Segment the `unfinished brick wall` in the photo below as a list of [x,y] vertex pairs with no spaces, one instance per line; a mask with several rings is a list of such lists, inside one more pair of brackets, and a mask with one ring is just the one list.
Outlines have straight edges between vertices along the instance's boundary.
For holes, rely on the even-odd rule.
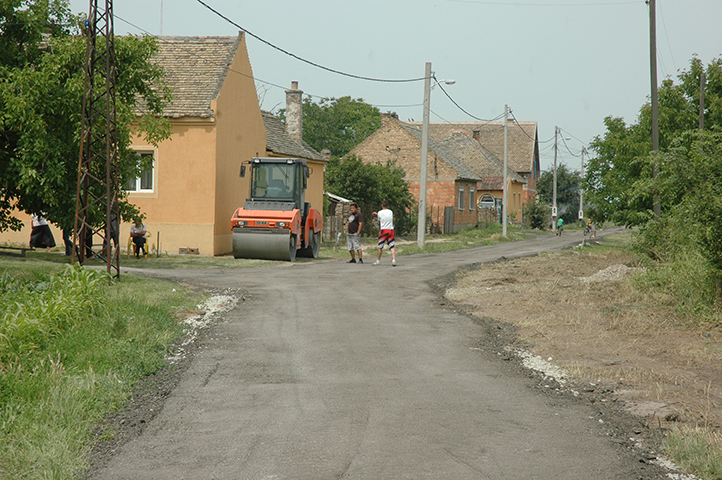
[[[395,162],[396,166],[403,168],[406,174],[405,179],[409,186],[409,190],[419,202],[421,151],[420,142],[410,133],[403,128],[397,119],[384,115],[382,119],[382,126],[372,135],[350,152],[356,155],[365,163],[380,163],[385,166],[389,161]],[[434,214],[433,223],[440,221],[442,228],[444,223],[443,206],[453,206],[456,210],[454,220],[456,226],[476,224],[476,210],[468,210],[468,193],[470,189],[475,190],[475,182],[457,181],[457,172],[429,149],[427,168],[427,210],[434,208],[441,209],[441,216]],[[465,187],[465,205],[463,210],[458,210],[458,191],[461,185]],[[428,225],[430,231],[438,230],[438,226]]]

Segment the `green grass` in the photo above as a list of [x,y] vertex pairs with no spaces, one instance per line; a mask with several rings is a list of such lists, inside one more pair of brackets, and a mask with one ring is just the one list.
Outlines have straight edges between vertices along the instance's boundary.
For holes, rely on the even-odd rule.
[[102,274],[46,262],[2,259],[0,263],[0,460],[0,479],[68,479],[82,472],[86,466],[85,455],[95,424],[106,415],[124,405],[137,382],[166,365],[165,358],[175,340],[184,333],[173,312],[196,308],[203,296],[172,283],[126,275],[110,286]]
[[678,465],[687,471],[692,472],[702,480],[722,480],[722,435],[707,428],[678,428],[670,431],[664,444],[664,452]]

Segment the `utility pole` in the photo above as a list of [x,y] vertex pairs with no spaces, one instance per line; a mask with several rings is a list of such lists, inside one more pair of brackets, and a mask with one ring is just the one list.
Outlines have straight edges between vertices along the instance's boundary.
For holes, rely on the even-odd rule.
[[424,87],[423,116],[421,146],[420,186],[419,195],[419,206],[417,236],[417,243],[418,247],[423,249],[425,244],[426,216],[427,185],[428,151],[429,121],[431,78],[431,63],[426,61],[425,68]]
[[[583,225],[584,216],[583,211],[583,189],[580,183],[579,192],[579,218]],[[581,176],[582,182],[584,177],[584,156],[586,152],[586,148],[582,146],[581,155]]]
[[553,177],[553,193],[552,216],[552,230],[556,229],[557,207],[557,163],[558,141],[558,137],[559,127],[555,125],[554,148],[554,154]]
[[[115,96],[115,80],[116,62],[114,45],[113,10],[111,0],[90,0],[90,12],[85,26],[87,39],[84,92],[82,104],[78,175],[75,218],[74,226],[72,263],[83,265],[87,259],[97,256],[104,260],[110,276],[119,277],[119,244],[113,250],[113,243],[118,240],[120,218],[118,204],[118,139]],[[93,237],[99,233],[104,241],[103,254],[99,255],[93,252]],[[99,1],[105,4],[99,7]]]
[[503,174],[503,186],[502,209],[503,235],[507,237],[507,214],[508,182],[507,174],[508,164],[508,105],[505,104],[504,111],[504,151]]
[[704,99],[705,93],[705,86],[706,80],[704,71],[702,71],[700,75],[700,98],[699,100],[700,104],[699,111],[699,129],[701,132],[704,128],[704,112],[705,106],[704,108],[705,97]]
[[[650,45],[651,111],[652,147],[653,163],[652,174],[654,179],[656,179],[658,172],[657,156],[659,151],[659,133],[658,106],[657,65],[656,42],[656,0],[647,0],[650,10]],[[655,194],[653,200],[653,207],[655,220],[661,219],[661,211],[660,198],[659,194]]]

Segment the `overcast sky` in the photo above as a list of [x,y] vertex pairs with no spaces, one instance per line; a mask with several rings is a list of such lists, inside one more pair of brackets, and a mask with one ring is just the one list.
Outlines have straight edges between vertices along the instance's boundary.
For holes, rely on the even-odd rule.
[[[560,139],[559,160],[574,169],[580,169],[579,150],[595,136],[604,134],[603,118],[612,115],[633,123],[650,90],[649,8],[643,0],[336,0],[202,0],[242,28],[272,44],[316,64],[353,75],[394,80],[424,77],[425,62],[430,62],[437,79],[455,79],[455,85],[443,85],[447,93],[467,112],[486,121],[499,117],[507,103],[518,121],[537,121],[543,170],[553,163],[554,126],[561,127],[566,145]],[[274,111],[285,106],[285,90],[296,79],[301,90],[316,97],[360,97],[383,111],[397,111],[401,120],[422,120],[423,82],[397,83],[357,80],[312,66],[248,37],[249,56],[264,109]],[[722,56],[722,0],[657,0],[657,41],[659,82],[687,68],[694,53],[705,63]],[[235,36],[240,29],[195,0],[115,0],[114,5],[116,35],[137,34],[197,36]],[[431,121],[473,121],[436,87],[431,94]],[[89,1],[70,0],[74,12],[88,12]]]

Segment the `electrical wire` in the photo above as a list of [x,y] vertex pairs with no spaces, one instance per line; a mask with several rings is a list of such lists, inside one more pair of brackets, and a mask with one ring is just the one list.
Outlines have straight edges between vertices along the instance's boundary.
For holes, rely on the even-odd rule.
[[[446,96],[457,108],[470,117],[483,122],[491,122],[486,120],[475,116],[467,111],[456,102],[443,87],[440,82],[438,85],[442,91]],[[437,81],[434,75],[432,73],[432,78]]]
[[[227,66],[228,71],[251,79],[256,82],[259,82],[263,84],[278,88],[285,91],[288,88],[281,85],[261,79],[257,77],[235,70],[229,66]],[[113,17],[129,25],[146,35],[157,39],[162,41],[162,37],[155,35],[125,19],[115,14]],[[191,49],[181,47],[189,54],[203,61],[207,61],[207,58],[201,56]],[[304,92],[303,95],[322,100],[329,98],[327,97],[321,96]]]
[[406,79],[385,79],[362,76],[348,73],[319,64],[306,59],[275,45],[249,31],[240,25],[211,7],[202,0],[195,0],[199,3],[218,16],[237,28],[263,43],[287,55],[300,61],[315,67],[329,72],[348,77],[368,81],[390,83],[404,83],[415,82],[425,80],[425,77]]

